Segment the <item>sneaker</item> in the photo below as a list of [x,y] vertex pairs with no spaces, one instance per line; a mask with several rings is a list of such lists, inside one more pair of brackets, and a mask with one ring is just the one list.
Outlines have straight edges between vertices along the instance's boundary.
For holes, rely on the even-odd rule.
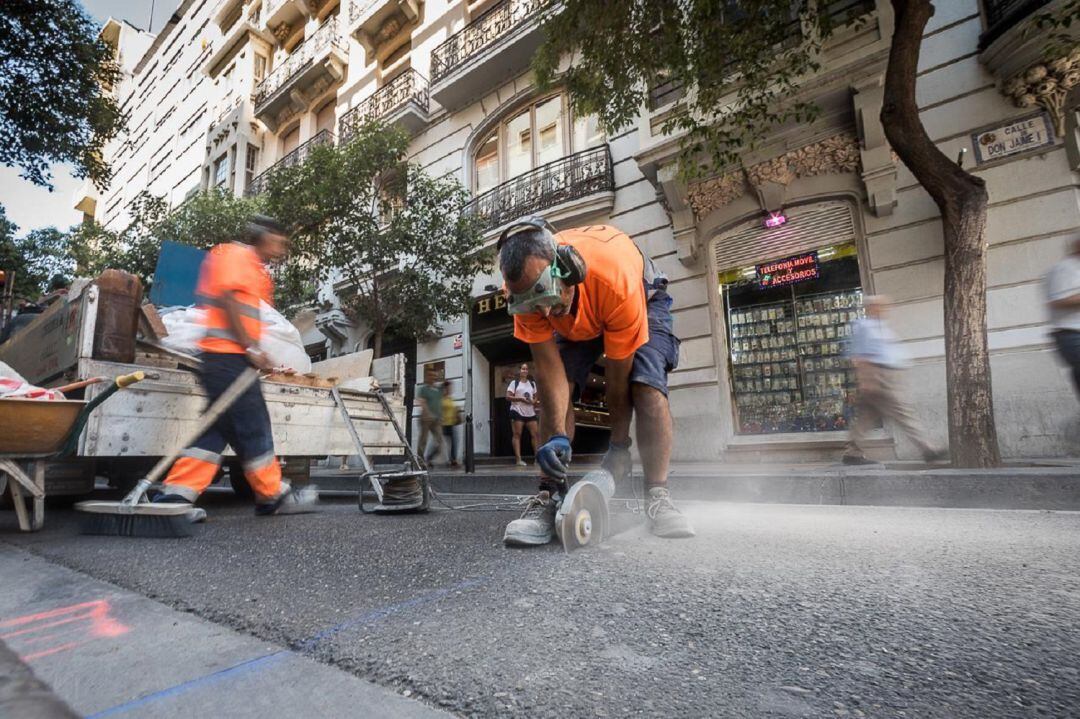
[[520,517],[510,522],[506,527],[504,535],[504,545],[543,545],[553,541],[555,533],[556,502],[549,491],[540,491],[536,496],[529,498],[524,511]]
[[654,487],[649,490],[650,499],[646,509],[646,514],[649,520],[651,532],[658,537],[671,538],[694,537],[695,533],[689,521],[671,502],[669,492],[665,487]]
[[185,504],[192,505],[193,503],[188,499],[180,495],[162,492],[158,492],[152,496],[150,502],[155,503],[180,504]]
[[284,486],[281,493],[276,499],[266,502],[255,503],[255,515],[262,516],[308,513],[317,511],[318,493],[316,488],[312,486],[296,489],[283,482]]
[[519,467],[526,467],[527,465],[525,461],[520,459],[519,458],[516,462],[516,466]]

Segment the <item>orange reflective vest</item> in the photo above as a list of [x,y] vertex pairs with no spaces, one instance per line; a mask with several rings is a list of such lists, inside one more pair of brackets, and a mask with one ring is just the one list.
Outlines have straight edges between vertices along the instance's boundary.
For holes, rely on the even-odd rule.
[[206,310],[204,321],[206,332],[198,344],[203,351],[214,353],[244,353],[244,348],[238,341],[229,323],[222,299],[225,293],[231,291],[240,305],[240,319],[249,338],[256,342],[261,338],[263,324],[260,317],[260,301],[272,304],[272,282],[268,271],[252,247],[234,242],[215,246],[202,263],[196,291],[199,305]]

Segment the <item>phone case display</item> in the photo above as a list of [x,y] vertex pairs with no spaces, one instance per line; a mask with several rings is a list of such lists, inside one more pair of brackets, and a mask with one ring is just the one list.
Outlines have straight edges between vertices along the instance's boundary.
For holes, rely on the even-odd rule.
[[732,309],[729,313],[729,339],[733,369],[733,385],[740,434],[839,430],[847,428],[852,413],[850,396],[855,387],[854,371],[846,354],[853,322],[862,315],[862,294],[860,289],[801,297],[788,301]]

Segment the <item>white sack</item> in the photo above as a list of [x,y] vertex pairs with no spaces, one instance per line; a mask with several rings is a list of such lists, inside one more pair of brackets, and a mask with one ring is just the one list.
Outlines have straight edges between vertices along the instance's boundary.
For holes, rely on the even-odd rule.
[[[289,368],[301,373],[311,372],[311,362],[306,352],[298,329],[271,306],[263,302],[260,306],[260,314],[264,327],[259,347],[269,356],[275,367]],[[161,319],[168,331],[168,335],[161,339],[161,344],[172,350],[193,355],[199,353],[198,342],[206,332],[203,323],[205,311],[194,306],[163,314]]]
[[280,313],[264,302],[260,306],[260,315],[264,324],[260,347],[271,359],[275,367],[283,367],[293,369],[300,373],[311,373],[312,364],[303,344],[299,330]]

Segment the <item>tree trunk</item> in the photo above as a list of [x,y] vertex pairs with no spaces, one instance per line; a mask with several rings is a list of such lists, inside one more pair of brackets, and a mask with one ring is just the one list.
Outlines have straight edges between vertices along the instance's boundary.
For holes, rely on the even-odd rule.
[[377,326],[374,331],[373,340],[373,358],[376,359],[381,358],[382,354],[382,345],[384,330],[380,327]]
[[934,10],[929,0],[892,0],[895,16],[895,29],[887,68],[881,117],[886,135],[895,151],[936,203],[942,216],[945,258],[944,305],[945,347],[949,436],[953,465],[960,467],[992,467],[1000,464],[992,398],[990,365],[986,328],[986,257],[984,236],[988,199],[984,180],[964,171],[934,145],[921,124],[915,94],[917,66],[924,29]]

